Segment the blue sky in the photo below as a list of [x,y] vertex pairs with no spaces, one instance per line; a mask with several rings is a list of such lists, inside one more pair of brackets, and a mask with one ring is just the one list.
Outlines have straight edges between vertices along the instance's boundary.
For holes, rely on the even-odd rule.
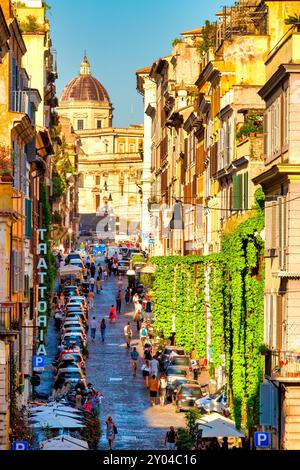
[[215,0],[147,0],[46,0],[52,8],[48,15],[51,25],[53,47],[57,50],[59,78],[57,82],[57,92],[59,96],[65,84],[79,73],[80,64],[85,49],[91,64],[92,74],[103,83],[109,94],[114,107],[114,126],[125,127],[132,123],[137,124],[142,123],[143,115],[142,98],[136,91],[135,70],[152,64],[157,58],[170,54],[172,41],[175,37],[179,37],[181,31],[197,28],[207,19],[213,20],[215,13],[225,1]]

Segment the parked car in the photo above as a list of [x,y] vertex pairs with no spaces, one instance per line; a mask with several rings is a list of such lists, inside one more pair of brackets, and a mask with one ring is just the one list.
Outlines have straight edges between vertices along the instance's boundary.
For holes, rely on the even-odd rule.
[[66,305],[65,310],[68,311],[81,311],[86,314],[87,314],[87,307],[81,303],[69,303],[69,301]]
[[168,362],[169,362],[171,353],[174,352],[176,355],[185,356],[186,354],[184,349],[176,346],[165,346],[161,354],[158,359],[160,363],[161,369],[164,370]]
[[142,253],[140,249],[136,248],[129,248],[128,251],[129,258],[132,258],[132,256],[137,255],[142,255]]
[[177,356],[171,356],[168,363],[167,362],[166,367],[171,366],[181,366],[188,367],[192,372],[192,364],[190,359],[189,356],[183,356],[179,355]]
[[82,258],[80,254],[75,252],[70,252],[72,253],[69,253],[65,259],[65,264],[69,264],[71,260],[78,260],[82,261]]
[[70,332],[75,333],[80,332],[85,339],[86,339],[86,332],[83,326],[79,324],[65,324],[63,327],[65,331],[65,333],[69,333]]
[[120,260],[122,261],[119,261],[118,266],[118,272],[121,274],[126,274],[126,273],[130,267],[130,265],[129,261],[124,260]]
[[84,327],[86,326],[80,316],[75,318],[66,318],[63,324],[64,327],[68,325],[80,325]]
[[70,260],[69,264],[73,266],[76,266],[82,268],[84,267],[84,262],[80,259],[74,258],[76,259],[70,259]]
[[174,382],[175,380],[183,377],[186,378],[188,377],[188,368],[181,367],[175,366],[171,366],[166,369],[167,380],[168,384],[170,384]]
[[65,321],[69,320],[80,319],[81,319],[84,325],[87,325],[87,318],[86,318],[84,313],[79,311],[74,311],[76,312],[67,312],[65,316]]
[[124,246],[123,246],[119,248],[119,252],[123,257],[124,260],[128,259],[129,257],[128,247]]
[[74,388],[80,378],[82,380],[85,387],[86,388],[87,388],[87,384],[86,379],[82,371],[78,368],[73,367],[69,367],[66,369],[60,369],[55,377],[55,382],[54,382],[56,387],[63,386],[66,381],[70,382],[73,387]]
[[64,286],[63,291],[65,297],[68,298],[75,295],[76,291],[78,288],[78,286],[76,285],[66,285],[68,286]]
[[81,304],[85,306],[87,305],[87,302],[85,296],[73,296],[75,297],[70,297],[68,303],[71,304]]
[[202,393],[200,385],[187,384],[183,384],[181,385],[180,385],[176,395],[175,401],[176,411],[179,412],[182,410],[187,410],[196,406],[195,405],[196,400],[202,397]]
[[66,352],[61,358],[60,362],[58,361],[53,361],[52,364],[58,369],[56,370],[61,369],[67,365],[75,364],[79,364],[83,372],[84,372],[85,368],[85,362],[83,357],[80,351],[74,351],[71,353]]
[[206,412],[216,412],[224,414],[228,414],[228,410],[226,398],[226,388],[224,385],[223,387],[216,392],[217,393],[200,398],[196,401],[196,405],[201,411]]
[[166,393],[167,399],[172,402],[176,402],[175,401],[176,394],[180,386],[180,385],[184,384],[199,385],[197,381],[183,377],[179,379],[177,379],[173,382],[168,384],[167,386]]

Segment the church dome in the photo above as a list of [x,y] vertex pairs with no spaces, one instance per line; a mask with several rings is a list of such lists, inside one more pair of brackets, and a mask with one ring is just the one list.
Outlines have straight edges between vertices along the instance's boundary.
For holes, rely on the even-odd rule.
[[107,92],[101,83],[95,78],[91,75],[90,68],[90,64],[85,54],[82,64],[81,62],[80,74],[69,82],[65,87],[62,93],[60,98],[60,102],[71,102],[75,101],[88,102],[93,101],[100,102],[104,102],[110,105],[110,100],[109,96]]

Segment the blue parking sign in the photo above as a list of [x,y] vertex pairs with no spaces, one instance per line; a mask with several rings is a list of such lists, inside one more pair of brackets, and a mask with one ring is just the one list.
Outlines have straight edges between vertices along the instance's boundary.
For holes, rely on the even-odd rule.
[[35,355],[34,357],[33,355],[33,367],[36,368],[44,368],[45,364],[45,357],[43,356],[39,356]]
[[254,435],[254,443],[255,447],[260,448],[266,448],[270,447],[271,443],[271,437],[270,432],[255,432]]
[[12,444],[12,450],[17,451],[23,451],[28,450],[28,442],[26,441],[14,441]]

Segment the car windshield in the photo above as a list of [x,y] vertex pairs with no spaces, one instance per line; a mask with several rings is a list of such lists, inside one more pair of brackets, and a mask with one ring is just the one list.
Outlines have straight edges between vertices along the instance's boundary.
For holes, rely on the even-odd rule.
[[188,358],[175,357],[171,359],[172,364],[180,365],[184,366],[188,366],[190,365],[190,361],[189,358]]
[[198,387],[189,387],[183,386],[181,390],[181,392],[182,394],[194,397],[200,397],[202,396],[201,389]]
[[171,367],[167,369],[167,375],[181,375],[186,376],[187,374],[186,370],[182,369],[174,368],[175,367]]
[[217,398],[225,392],[225,388],[224,387],[218,390],[218,391],[211,395],[210,394],[210,398],[215,399]]
[[185,351],[180,349],[178,349],[166,348],[164,353],[165,355],[169,355],[173,352],[177,355],[185,355]]
[[74,377],[76,378],[80,377],[81,374],[80,373],[78,369],[77,371],[73,370],[75,371],[65,372],[64,372],[60,374],[60,378],[70,378]]

